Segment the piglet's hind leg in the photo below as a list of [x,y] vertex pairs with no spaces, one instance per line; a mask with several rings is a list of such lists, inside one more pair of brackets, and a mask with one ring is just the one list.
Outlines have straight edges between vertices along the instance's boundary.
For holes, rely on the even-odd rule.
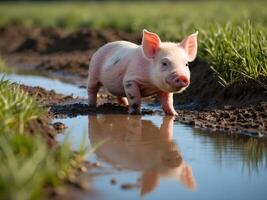
[[88,85],[88,105],[91,106],[96,106],[97,100],[97,94],[101,86],[102,85],[98,82],[93,82],[89,80]]
[[140,90],[137,84],[133,81],[124,81],[124,88],[127,98],[129,102],[129,106],[128,110],[129,114],[140,114],[140,109],[141,99]]

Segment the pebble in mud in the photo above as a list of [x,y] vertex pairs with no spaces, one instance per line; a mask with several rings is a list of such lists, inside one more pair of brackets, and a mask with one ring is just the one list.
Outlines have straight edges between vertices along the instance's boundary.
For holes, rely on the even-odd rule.
[[66,188],[62,187],[64,186],[60,186],[52,190],[51,195],[53,196],[57,196],[64,195],[66,192]]
[[82,167],[79,167],[79,170],[82,172],[86,172],[87,170],[88,169],[84,166],[80,166]]
[[101,167],[101,163],[99,162],[94,162],[96,163],[92,163],[92,167],[96,167],[97,168]]
[[96,162],[92,163],[88,161],[84,161],[83,163],[83,167],[82,165],[79,170],[83,172],[85,172],[89,169],[93,167],[96,168],[100,168],[101,167],[101,163],[100,162]]
[[87,170],[88,169],[91,167],[91,162],[88,161],[84,161],[83,164],[84,168],[85,166]]
[[88,178],[85,176],[80,176],[77,174],[73,174],[69,175],[69,176],[67,180],[68,182],[76,187],[81,189],[87,191],[90,189],[90,186]]
[[126,190],[134,189],[135,188],[139,188],[139,184],[135,184],[134,182],[134,184],[130,183],[126,183],[121,185],[121,189]]
[[110,182],[113,186],[114,185],[117,184],[117,180],[113,178],[112,178]]
[[86,191],[89,191],[90,189],[90,185],[88,181],[89,180],[83,180],[79,182],[78,185],[80,188]]

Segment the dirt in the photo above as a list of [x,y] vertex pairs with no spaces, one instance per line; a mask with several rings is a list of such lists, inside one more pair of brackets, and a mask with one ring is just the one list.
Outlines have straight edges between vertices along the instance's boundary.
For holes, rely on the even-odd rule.
[[[26,130],[31,134],[35,134],[38,133],[42,135],[50,146],[56,146],[57,144],[55,137],[57,133],[56,134],[56,130],[51,124],[51,113],[47,113],[47,114],[41,117],[36,119],[29,122],[27,128],[26,126]],[[38,87],[32,87],[23,85],[19,85],[19,87],[23,90],[30,96],[35,96],[37,100],[45,106],[50,107],[51,105],[66,101],[72,99],[72,97],[70,96],[65,96],[60,94],[56,94],[55,91],[51,90],[52,91],[47,91],[42,88]]]
[[197,109],[209,107],[219,107],[223,108],[224,105],[228,105],[239,106],[255,104],[255,103],[267,101],[267,80],[262,80],[262,84],[260,84],[254,80],[248,79],[245,83],[245,81],[238,82],[228,86],[224,86],[220,84],[220,80],[218,76],[207,62],[203,60],[197,59],[192,63],[190,63],[191,79],[191,84],[187,90],[180,94],[176,94],[174,98],[175,103],[178,108],[183,108],[183,104],[189,105],[194,108]]
[[[235,83],[227,87],[222,86],[219,82],[219,78],[206,61],[198,59],[190,64],[191,76],[191,85],[184,93],[174,95],[174,104],[179,115],[176,120],[194,127],[214,131],[222,131],[228,133],[236,133],[247,134],[253,136],[258,136],[267,135],[267,115],[266,117],[267,88],[266,90],[267,80],[262,80],[264,86],[252,80]],[[139,44],[141,40],[141,33],[125,33],[120,31],[110,30],[104,30],[82,29],[72,32],[68,32],[64,30],[56,28],[49,28],[27,27],[14,24],[0,29],[0,52],[10,66],[14,66],[18,69],[30,69],[60,78],[67,78],[71,82],[86,87],[86,83],[89,60],[93,53],[102,45],[108,42],[119,40],[128,40]],[[110,113],[127,113],[127,108],[114,104],[114,98],[107,94],[104,89],[98,97],[102,102],[109,102],[100,105],[97,109],[88,107],[85,103],[74,102],[70,97],[59,97],[54,92],[47,94],[39,89],[38,94],[43,100],[45,104],[50,106],[51,114],[60,115],[75,116],[81,114]],[[143,110],[142,114],[164,114],[151,110]],[[154,99],[148,101],[153,106],[158,104]]]
[[[105,103],[96,107],[92,107],[87,105],[85,102],[73,101],[69,101],[61,104],[55,104],[50,106],[50,112],[55,116],[59,115],[61,116],[63,115],[69,117],[75,117],[78,115],[99,114],[128,114],[128,108],[124,106],[120,105],[116,103]],[[156,112],[151,109],[142,109],[141,112],[142,115],[150,114],[155,114]]]
[[201,111],[195,110],[178,110],[178,116],[175,120],[198,128],[206,130],[221,132],[231,134],[237,134],[235,133],[262,138],[267,136],[267,102],[264,103],[257,103],[252,105],[244,106],[226,106],[222,109],[215,109],[207,108]]
[[[221,132],[231,134],[237,134],[235,133],[261,138],[266,138],[267,134],[267,102],[263,103],[257,103],[252,105],[238,106],[226,106],[218,108],[208,107],[200,109],[177,109],[178,115],[175,120],[176,121],[192,126],[196,128],[210,131]],[[51,111],[54,116],[61,116],[74,117],[78,115],[99,114],[127,114],[127,108],[123,106],[113,103],[106,103],[101,105],[97,107],[90,107],[84,102],[71,101],[60,104],[56,104],[51,106]],[[146,109],[142,108],[142,115],[165,115],[161,110],[150,109]]]
[[27,126],[26,129],[30,134],[41,134],[44,138],[46,142],[47,142],[49,146],[53,147],[57,145],[57,143],[55,139],[56,134],[55,129],[50,126],[50,124],[51,118],[47,115],[45,116],[43,116],[40,118],[33,120],[30,121]]
[[81,29],[75,32],[68,32],[58,28],[49,28],[27,27],[16,24],[9,25],[0,29],[0,52],[8,61],[10,65],[23,65],[23,63],[33,65],[35,69],[47,72],[48,71],[65,73],[66,74],[70,74],[74,73],[82,78],[86,78],[90,58],[97,48],[108,42],[119,40],[129,40],[137,42],[141,42],[141,38],[139,34],[133,34],[121,32],[113,30],[103,31],[88,29]]
[[71,100],[74,98],[71,96],[67,96],[60,94],[58,94],[53,90],[48,91],[40,87],[32,87],[24,85],[20,85],[19,87],[26,92],[31,96],[35,96],[39,102],[43,104],[43,105],[48,107],[51,105],[57,104],[60,103]]

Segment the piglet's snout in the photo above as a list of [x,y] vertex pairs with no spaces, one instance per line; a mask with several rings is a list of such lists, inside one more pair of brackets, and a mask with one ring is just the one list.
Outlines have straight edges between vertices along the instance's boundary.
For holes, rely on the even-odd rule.
[[175,88],[179,90],[179,89],[187,87],[190,83],[190,81],[189,77],[188,77],[184,75],[179,75],[175,72],[170,74],[166,77],[166,82],[173,88]]
[[177,86],[177,88],[182,87],[186,87],[188,86],[190,82],[188,78],[186,76],[182,75],[180,76],[176,76],[173,80],[173,85],[176,89]]

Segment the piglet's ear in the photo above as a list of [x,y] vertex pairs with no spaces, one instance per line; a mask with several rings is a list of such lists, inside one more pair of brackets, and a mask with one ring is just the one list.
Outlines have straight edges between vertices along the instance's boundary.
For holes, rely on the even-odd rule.
[[160,177],[157,171],[151,170],[147,170],[149,171],[145,171],[141,179],[141,189],[140,193],[142,197],[143,196],[154,190],[159,183]]
[[194,32],[196,33],[190,35],[184,39],[183,40],[180,44],[185,50],[188,56],[188,60],[189,62],[193,61],[196,57],[197,53],[197,38],[198,32]]
[[148,31],[144,29],[143,31],[142,46],[144,54],[147,58],[154,58],[157,51],[159,47],[161,42],[159,36],[156,34]]
[[191,167],[187,165],[183,165],[185,166],[182,166],[182,171],[180,179],[181,179],[182,184],[192,191],[195,191],[196,187],[196,182],[194,177],[193,174]]

